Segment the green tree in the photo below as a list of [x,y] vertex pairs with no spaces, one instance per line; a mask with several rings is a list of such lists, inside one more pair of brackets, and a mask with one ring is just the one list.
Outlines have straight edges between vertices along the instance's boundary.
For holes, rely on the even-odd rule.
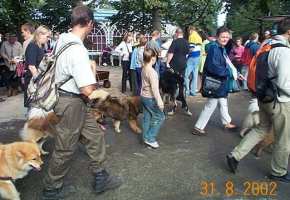
[[[228,11],[227,18],[227,25],[234,31],[234,35],[238,35],[245,36],[252,32],[259,32],[261,28],[262,22],[258,19],[264,16],[269,16],[285,14],[290,14],[290,0],[226,0],[226,10]],[[271,28],[272,23],[268,23],[264,22],[263,25],[264,28]]]
[[112,23],[117,25],[118,28],[122,28],[127,30],[130,31],[134,30],[142,32],[148,30],[152,30],[153,28],[152,23],[148,23],[152,21],[152,16],[145,6],[145,2],[141,0],[142,1],[136,0],[121,0],[123,1],[111,3],[116,10],[118,10],[118,14],[115,15],[111,17]]
[[[97,0],[82,1],[78,0],[16,0],[0,0],[0,32],[6,33],[7,32],[19,32],[20,27],[23,23],[27,22],[31,22],[37,24],[43,24],[47,26],[52,29],[59,31],[67,31],[70,21],[70,14],[73,7],[79,4],[84,3],[89,6],[94,7]],[[108,0],[99,0],[98,3],[102,3]]]
[[173,22],[179,26],[184,27],[186,27],[190,25],[195,25],[200,27],[206,30],[212,30],[216,28],[217,24],[217,16],[219,11],[222,7],[222,1],[212,0],[175,0],[177,1],[172,1],[169,11],[167,14],[168,16],[168,21],[169,21]]
[[200,26],[207,29],[212,28],[216,26],[216,20],[218,12],[222,6],[222,0],[152,0],[144,0],[140,1],[136,0],[121,0],[121,1],[113,3],[114,8],[120,12],[111,18],[113,23],[115,23],[118,27],[123,28],[129,30],[144,31],[150,31],[154,29],[160,30],[163,22],[168,22],[173,23],[184,28],[190,25],[195,25]]
[[43,24],[54,30],[61,31],[65,31],[68,29],[70,21],[70,15],[72,8],[78,4],[80,2],[77,0],[61,0],[63,1],[55,0],[48,0],[43,3],[34,13],[34,18],[39,24]]
[[43,3],[41,0],[31,0],[27,1],[13,0],[1,0],[0,3],[0,28],[1,32],[18,32],[19,30],[20,25],[24,22],[28,21],[32,21],[32,15],[30,14],[34,13],[34,10]]

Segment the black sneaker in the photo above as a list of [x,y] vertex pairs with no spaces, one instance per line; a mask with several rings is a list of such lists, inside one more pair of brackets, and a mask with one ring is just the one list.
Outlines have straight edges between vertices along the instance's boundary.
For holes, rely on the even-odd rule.
[[275,176],[271,174],[270,176],[269,174],[269,177],[270,179],[286,183],[290,183],[290,175],[288,172],[283,176]]
[[235,174],[239,163],[232,155],[228,155],[226,156],[227,164],[231,172]]
[[41,200],[63,200],[64,198],[64,194],[62,190],[62,188],[57,188],[59,189],[53,189],[51,190],[45,189],[42,191],[42,195],[40,199]]
[[101,193],[111,189],[114,189],[120,187],[122,183],[122,179],[120,177],[114,176],[109,175],[107,171],[105,170],[103,170],[95,174],[95,178],[94,189],[96,192],[97,193]]

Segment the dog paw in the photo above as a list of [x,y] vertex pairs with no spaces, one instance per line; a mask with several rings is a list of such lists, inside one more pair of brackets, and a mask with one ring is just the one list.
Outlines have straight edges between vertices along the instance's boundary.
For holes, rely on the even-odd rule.
[[115,129],[116,134],[117,133],[121,133],[121,130],[119,129]]

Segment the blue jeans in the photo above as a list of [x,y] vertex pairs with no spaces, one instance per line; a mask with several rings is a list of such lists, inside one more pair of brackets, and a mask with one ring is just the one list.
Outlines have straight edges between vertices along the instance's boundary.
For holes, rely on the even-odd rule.
[[164,114],[159,108],[154,98],[151,98],[141,97],[141,99],[143,107],[143,115],[144,113],[143,120],[143,125],[142,123],[143,129],[143,139],[149,142],[155,142],[159,131],[161,126],[163,123],[165,119],[165,115]]
[[[187,65],[186,67],[184,80],[185,82],[185,87],[186,95],[196,95],[197,86],[198,76],[198,69],[200,61],[200,57],[199,56],[197,57],[189,57],[187,61]],[[192,73],[192,77],[191,86],[190,83],[190,79],[189,79],[191,73]]]

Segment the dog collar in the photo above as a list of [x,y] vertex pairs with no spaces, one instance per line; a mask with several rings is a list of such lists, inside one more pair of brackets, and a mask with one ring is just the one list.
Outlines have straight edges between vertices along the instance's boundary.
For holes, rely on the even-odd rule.
[[13,178],[11,177],[0,177],[0,180],[5,181],[13,181]]

